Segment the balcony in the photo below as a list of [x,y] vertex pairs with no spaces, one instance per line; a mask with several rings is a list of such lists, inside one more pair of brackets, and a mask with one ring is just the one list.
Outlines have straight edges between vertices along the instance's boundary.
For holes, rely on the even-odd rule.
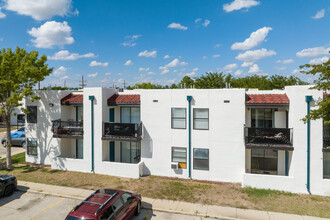
[[142,137],[142,121],[138,124],[130,123],[122,123],[104,122],[103,125],[103,133],[102,140],[120,141],[137,142],[141,141]]
[[245,128],[245,144],[247,148],[258,148],[267,149],[288,150],[293,150],[292,143],[292,129],[286,128]]
[[326,152],[330,152],[330,126],[329,124],[325,124],[324,126],[323,133],[323,151]]
[[78,139],[83,138],[83,121],[69,121],[56,120],[52,121],[52,127],[53,137],[64,138],[76,138]]

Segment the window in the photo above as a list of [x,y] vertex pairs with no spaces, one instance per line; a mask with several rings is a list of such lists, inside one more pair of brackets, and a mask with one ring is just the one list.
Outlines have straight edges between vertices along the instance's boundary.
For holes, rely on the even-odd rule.
[[76,121],[83,121],[83,106],[76,106]]
[[27,141],[27,154],[33,156],[37,156],[37,141],[36,139],[28,138]]
[[172,108],[171,111],[171,128],[176,129],[186,129],[186,108]]
[[124,207],[124,205],[121,198],[118,198],[112,205],[113,209],[116,214],[119,214]]
[[[124,203],[125,205],[127,203],[128,199],[128,198],[132,197],[132,195],[127,193],[125,193],[121,196]],[[130,201],[132,201],[131,199]]]
[[121,123],[133,123],[137,124],[140,123],[140,108],[138,107],[121,107]]
[[323,177],[326,179],[330,179],[330,152],[323,152]]
[[262,174],[266,174],[277,175],[278,152],[277,150],[263,149],[251,149],[251,173]]
[[141,152],[141,148],[140,143],[134,142],[121,142],[121,162],[126,163],[138,163],[140,162]]
[[187,158],[187,150],[186,148],[176,147],[172,147],[172,162],[178,162],[179,164],[179,168],[186,168]]
[[27,110],[29,111],[29,114],[27,114],[27,123],[37,123],[37,106],[27,106]]
[[273,110],[275,109],[265,109],[259,108],[257,109],[251,109],[251,127],[256,128],[272,128],[273,126]]
[[114,219],[114,214],[113,207],[112,206],[108,207],[108,208],[101,217],[101,220],[105,220]]
[[199,170],[209,170],[209,151],[208,149],[204,149],[194,148],[193,163],[193,168]]
[[193,128],[197,130],[208,130],[209,128],[209,109],[195,108],[193,112]]
[[76,139],[76,159],[83,159],[83,139]]

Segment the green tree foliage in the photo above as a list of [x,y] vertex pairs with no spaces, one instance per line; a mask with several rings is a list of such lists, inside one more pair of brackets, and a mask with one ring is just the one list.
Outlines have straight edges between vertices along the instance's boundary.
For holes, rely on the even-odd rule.
[[215,73],[207,72],[206,74],[199,77],[195,79],[195,87],[201,89],[222,88],[226,87],[225,86],[225,75],[222,73]]
[[[38,60],[38,52],[34,51],[28,52],[18,46],[14,52],[10,49],[3,49],[0,53],[0,116],[3,117],[6,124],[7,136],[7,157],[6,161],[8,170],[12,168],[11,153],[10,119],[11,114],[15,108],[22,106],[21,102],[24,97],[31,97],[31,100],[37,100],[38,97],[34,95],[33,88],[39,81],[41,81],[52,72],[53,68],[48,68],[48,64],[46,64],[47,58],[45,55],[41,56]],[[22,110],[27,113],[25,109]]]
[[[307,64],[300,66],[300,68],[305,70],[300,71],[305,74],[314,75],[318,75],[318,78],[314,81],[315,85],[312,89],[316,89],[325,91],[326,92],[330,90],[330,59],[327,59],[329,60],[321,64]],[[306,116],[306,117],[302,120],[306,122],[307,119],[315,120],[318,119],[323,119],[326,124],[330,124],[330,98],[328,95],[326,98],[317,103],[318,109],[312,110],[311,110],[310,114]]]
[[180,82],[179,83],[177,87],[179,88],[183,87],[181,88],[191,88],[193,86],[194,82],[195,81],[188,76],[184,76]]

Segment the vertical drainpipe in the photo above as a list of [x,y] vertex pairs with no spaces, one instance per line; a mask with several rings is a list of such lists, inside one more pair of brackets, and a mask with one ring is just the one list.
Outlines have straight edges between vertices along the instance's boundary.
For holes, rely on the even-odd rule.
[[188,163],[189,161],[188,171],[188,175],[191,180],[191,104],[192,96],[187,96],[188,106],[188,150],[189,158]]
[[91,101],[91,172],[94,172],[94,113],[93,109],[94,110],[93,106],[94,96],[89,96],[89,100]]
[[[311,195],[310,188],[310,119],[308,119],[307,122],[307,186],[307,190]],[[310,114],[310,103],[313,99],[312,96],[306,96],[305,99],[307,103],[307,114]]]

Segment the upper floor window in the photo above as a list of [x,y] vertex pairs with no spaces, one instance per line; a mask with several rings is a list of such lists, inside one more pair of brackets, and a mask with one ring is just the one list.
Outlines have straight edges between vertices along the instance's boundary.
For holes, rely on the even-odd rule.
[[171,128],[178,129],[186,129],[186,108],[172,108],[171,111]]
[[27,114],[27,123],[37,123],[37,106],[27,106],[27,110],[29,111],[29,114]]
[[195,108],[193,112],[193,128],[197,130],[208,130],[209,128],[209,109],[205,108]]
[[140,123],[140,107],[121,107],[121,113],[120,115],[121,119],[121,123],[132,123],[136,124]]
[[251,109],[251,127],[258,128],[272,128],[273,126],[273,109],[256,108],[252,108],[254,109]]

